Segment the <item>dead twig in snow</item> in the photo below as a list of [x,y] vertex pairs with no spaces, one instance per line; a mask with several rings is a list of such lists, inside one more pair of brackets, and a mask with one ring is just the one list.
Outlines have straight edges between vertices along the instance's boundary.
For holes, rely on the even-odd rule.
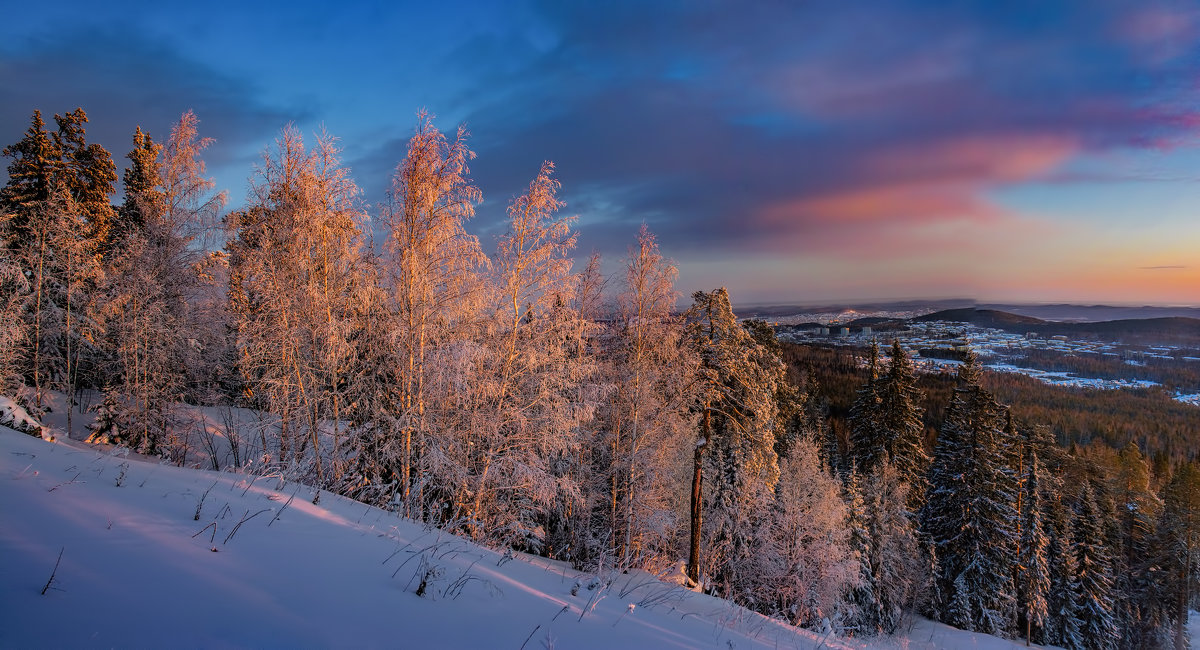
[[275,515],[269,523],[268,526],[269,527],[276,521],[278,520],[281,515],[283,511],[285,511],[292,502],[294,498],[298,492],[300,488],[299,484],[298,484],[292,495],[288,499],[282,507],[277,511]]
[[61,487],[79,482],[77,480],[81,473],[77,473],[71,480],[54,486],[48,489],[48,492],[52,492]]
[[270,509],[263,509],[250,516],[248,509],[241,520],[234,526],[229,534],[222,543],[226,545],[239,529],[241,525],[261,514],[270,511]]
[[[62,555],[65,550],[65,546],[61,548],[61,549],[51,574],[46,584],[41,591],[41,595],[45,595],[48,590],[52,588],[53,583],[55,582],[57,570],[60,564]],[[56,587],[53,588],[56,590],[61,590]]]
[[520,650],[524,650],[528,642],[540,627],[539,623],[531,632],[525,641],[520,648]]

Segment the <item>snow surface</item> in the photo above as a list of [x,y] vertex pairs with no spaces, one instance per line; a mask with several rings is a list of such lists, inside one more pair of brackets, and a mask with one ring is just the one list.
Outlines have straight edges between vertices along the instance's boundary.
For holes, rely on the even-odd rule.
[[43,425],[28,413],[24,408],[8,397],[0,395],[0,425],[29,433],[37,433],[41,431]]
[[[323,492],[315,506],[313,489],[277,479],[181,468],[142,460],[119,449],[103,452],[74,441],[47,442],[0,426],[0,586],[0,605],[7,623],[0,627],[0,647],[238,647],[563,648],[974,648],[989,650],[1024,647],[1021,643],[961,631],[921,619],[905,636],[862,641],[828,638],[747,611],[724,601],[688,591],[641,572],[582,574],[561,563],[530,556],[497,553],[381,510]],[[429,578],[424,597],[415,595],[424,576]]]
[[1200,406],[1200,393],[1195,393],[1193,394],[1178,394],[1173,398],[1177,401],[1194,406]]
[[986,369],[996,372],[1022,374],[1051,385],[1068,387],[1087,388],[1101,390],[1130,389],[1149,388],[1160,384],[1147,380],[1104,379],[1079,377],[1068,372],[1040,370],[1016,366],[1004,363],[985,364]]

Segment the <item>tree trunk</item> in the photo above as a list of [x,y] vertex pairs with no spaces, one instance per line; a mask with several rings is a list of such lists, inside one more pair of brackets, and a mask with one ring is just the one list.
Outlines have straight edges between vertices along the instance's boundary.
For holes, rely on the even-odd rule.
[[702,516],[702,461],[704,452],[708,444],[711,431],[711,412],[706,408],[703,417],[703,426],[702,431],[703,441],[698,443],[694,451],[694,459],[691,501],[691,530],[689,556],[687,574],[691,582],[698,585],[700,581],[700,551]]

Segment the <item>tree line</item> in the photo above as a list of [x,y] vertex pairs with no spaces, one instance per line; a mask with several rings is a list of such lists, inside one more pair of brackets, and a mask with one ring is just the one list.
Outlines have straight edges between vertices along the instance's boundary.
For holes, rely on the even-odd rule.
[[483,544],[537,553],[592,570],[681,571],[688,583],[797,625],[861,635],[895,632],[918,610],[962,628],[1077,647],[1169,647],[1186,614],[1195,563],[1200,472],[1183,463],[1159,493],[1148,488],[1145,460],[1133,446],[1108,465],[1064,453],[1037,427],[1018,427],[966,363],[934,437],[926,430],[923,397],[906,354],[895,345],[886,363],[874,349],[844,426],[839,427],[815,375],[796,370],[766,323],[737,319],[725,288],[694,293],[686,312],[677,311],[676,270],[643,225],[614,277],[603,276],[598,255],[576,271],[574,219],[564,216],[553,164],[546,161],[507,209],[507,228],[490,254],[466,227],[483,199],[469,172],[473,154],[464,127],[445,134],[422,112],[382,205],[366,206],[333,136],[320,132],[310,141],[289,125],[262,155],[245,208],[229,212],[206,172],[197,118],[186,112],[162,144],[136,129],[116,206],[117,170],[110,153],[86,140],[86,114],[80,108],[46,123],[36,111],[22,140],[5,148],[10,178],[0,194],[0,389],[40,417],[54,392],[73,405],[83,390],[102,395],[88,438],[183,462],[187,406],[237,406],[257,414],[254,423],[225,427],[238,471],[275,472],[465,535]]

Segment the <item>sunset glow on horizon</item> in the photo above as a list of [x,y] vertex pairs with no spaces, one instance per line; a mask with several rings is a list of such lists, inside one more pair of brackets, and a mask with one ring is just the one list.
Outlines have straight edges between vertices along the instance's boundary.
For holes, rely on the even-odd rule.
[[236,3],[149,6],[124,2],[11,7],[1,32],[0,65],[6,76],[0,108],[0,146],[19,141],[35,108],[48,116],[82,106],[91,118],[87,133],[123,165],[137,124],[163,142],[171,123],[189,108],[201,118],[200,132],[217,140],[207,153],[209,170],[239,208],[260,153],[289,121],[308,134],[322,126],[338,137],[368,206],[381,202],[422,106],[434,113],[443,131],[465,122],[477,157],[470,172],[485,196],[470,227],[490,249],[510,198],[522,191],[544,158],[555,161],[568,214],[579,214],[579,258],[599,250],[614,268],[645,222],[678,265],[680,292],[727,286],[736,304],[796,304],[912,299],[968,298],[982,301],[1200,305],[1200,11],[1188,3],[922,3],[550,2],[515,3],[265,3],[249,8]]

